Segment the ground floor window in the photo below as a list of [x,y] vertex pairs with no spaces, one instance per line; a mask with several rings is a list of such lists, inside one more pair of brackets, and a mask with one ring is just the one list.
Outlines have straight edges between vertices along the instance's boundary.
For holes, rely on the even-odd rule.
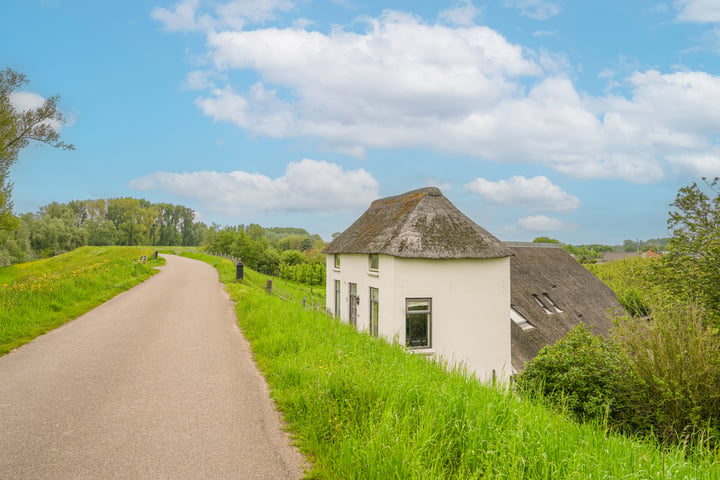
[[370,287],[370,317],[369,328],[371,336],[378,336],[379,316],[379,290],[376,288]]
[[335,291],[334,293],[335,297],[334,314],[336,318],[339,318],[340,314],[341,298],[341,284],[340,280],[335,280],[334,283],[335,287]]
[[349,303],[348,322],[350,325],[357,326],[357,310],[358,304],[357,283],[349,283]]
[[429,348],[431,345],[431,328],[432,300],[429,298],[408,298],[406,301],[406,346],[410,348]]

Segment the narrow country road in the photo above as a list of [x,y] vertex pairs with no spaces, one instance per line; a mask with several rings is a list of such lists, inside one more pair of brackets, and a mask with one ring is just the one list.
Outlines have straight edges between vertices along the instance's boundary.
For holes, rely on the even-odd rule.
[[85,315],[0,358],[0,479],[296,479],[302,476],[302,458],[292,446],[270,401],[265,381],[255,368],[247,343],[237,326],[232,304],[219,283],[215,269],[205,263],[169,255],[166,264],[157,275]]

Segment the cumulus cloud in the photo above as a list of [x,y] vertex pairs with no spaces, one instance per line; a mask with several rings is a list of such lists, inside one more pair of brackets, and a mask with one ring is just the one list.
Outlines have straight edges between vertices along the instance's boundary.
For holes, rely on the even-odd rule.
[[473,25],[476,17],[480,15],[481,9],[474,6],[471,0],[457,0],[451,8],[440,12],[439,17],[442,20],[450,24],[465,26]]
[[678,20],[687,22],[704,23],[720,23],[720,3],[716,0],[675,0],[675,6],[679,11],[678,16]]
[[[22,91],[10,92],[9,99],[14,108],[18,111],[24,111],[36,109],[42,106],[45,102],[46,98],[34,92]],[[50,119],[43,122],[55,130],[60,131],[62,127],[72,126],[75,121],[75,117],[71,116],[66,116],[64,124],[54,119]]]
[[[673,171],[712,174],[719,162],[720,105],[708,100],[720,97],[720,76],[690,71],[665,74],[654,70],[638,71],[626,78],[612,79],[617,88],[597,97],[578,90],[570,77],[572,68],[566,58],[553,52],[527,50],[487,26],[431,24],[406,13],[387,11],[377,18],[364,18],[365,31],[348,31],[338,26],[327,33],[296,28],[274,28],[210,30],[207,34],[207,59],[215,75],[206,72],[189,74],[186,84],[202,89],[195,103],[203,113],[217,121],[230,122],[253,134],[277,138],[320,138],[331,149],[360,158],[371,148],[425,148],[474,156],[483,161],[541,164],[572,177],[614,179],[648,183],[660,180]],[[255,72],[257,80],[252,85],[230,82],[234,72]],[[514,2],[515,8],[548,7],[545,2]],[[454,4],[471,6],[470,1]]]
[[518,9],[520,11],[521,15],[538,20],[545,20],[559,14],[562,10],[559,3],[543,0],[504,0],[504,6]]
[[262,174],[241,171],[225,172],[201,171],[189,173],[156,172],[131,181],[130,187],[140,190],[158,190],[188,198],[196,199],[205,209],[226,215],[246,215],[258,212],[292,212],[296,211],[331,212],[340,212],[366,206],[380,195],[378,183],[366,170],[344,170],[341,166],[323,161],[304,159],[298,162],[292,162],[286,167],[285,175],[274,179]]
[[556,218],[549,217],[542,215],[538,215],[534,216],[530,216],[519,219],[517,223],[520,229],[529,232],[543,232],[567,230],[574,228],[574,226],[566,223]]
[[515,176],[507,180],[501,180],[497,182],[489,181],[483,178],[478,178],[464,186],[466,190],[473,192],[481,196],[484,201],[497,205],[509,207],[526,207],[536,211],[570,211],[579,208],[580,204],[578,197],[568,194],[558,186],[553,184],[547,177],[537,176],[529,179],[523,176]]
[[169,31],[189,31],[200,30],[207,31],[219,28],[233,28],[242,29],[245,25],[253,23],[261,23],[274,19],[276,11],[287,11],[292,9],[294,5],[291,0],[232,0],[224,2],[214,2],[207,0],[182,0],[171,8],[155,7],[151,13],[151,17],[158,21]]

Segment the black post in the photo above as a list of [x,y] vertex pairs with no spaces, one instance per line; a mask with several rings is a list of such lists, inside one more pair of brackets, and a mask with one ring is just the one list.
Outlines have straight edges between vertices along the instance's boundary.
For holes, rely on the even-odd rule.
[[154,252],[154,260],[157,260],[158,258],[158,252],[156,249]]
[[236,280],[241,281],[243,280],[244,274],[244,266],[243,261],[239,260],[236,264]]

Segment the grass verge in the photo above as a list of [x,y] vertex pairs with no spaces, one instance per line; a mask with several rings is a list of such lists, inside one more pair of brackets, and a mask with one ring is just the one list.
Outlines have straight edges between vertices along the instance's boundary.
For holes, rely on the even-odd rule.
[[448,372],[442,365],[406,353],[401,347],[361,333],[333,319],[266,294],[258,287],[252,271],[247,273],[245,283],[235,283],[232,263],[223,259],[199,255],[194,257],[215,265],[235,302],[240,326],[250,342],[258,365],[270,385],[272,394],[299,446],[313,463],[308,479],[367,479],[508,478],[512,479],[601,478],[663,479],[668,478],[720,478],[720,453],[660,447],[650,440],[635,440],[607,432],[603,425],[579,424],[537,402],[523,401],[503,389],[481,385],[458,370]]
[[153,249],[148,247],[82,247],[71,252],[51,258],[8,266],[0,268],[0,356],[46,332],[86,312],[139,283],[156,273],[152,266],[161,265],[164,261],[151,262],[147,265],[141,265],[138,261],[141,255],[152,255]]

